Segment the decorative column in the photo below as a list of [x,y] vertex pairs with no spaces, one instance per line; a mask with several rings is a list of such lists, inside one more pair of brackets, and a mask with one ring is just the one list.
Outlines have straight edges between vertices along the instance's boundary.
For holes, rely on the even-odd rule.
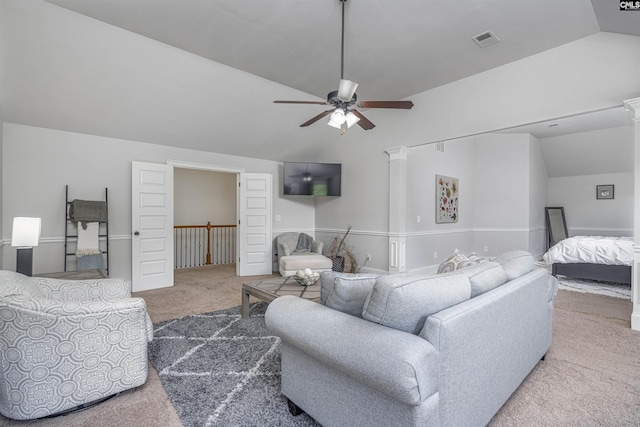
[[631,329],[640,331],[640,98],[629,99],[624,101],[625,110],[630,111],[634,122],[634,145],[635,149],[634,162],[634,250],[634,258],[632,280],[632,294],[633,310],[631,318]]
[[407,147],[401,146],[384,150],[390,156],[389,165],[389,181],[390,185],[389,204],[389,231],[388,235],[389,249],[389,272],[400,272],[406,270],[406,216],[407,194],[407,159],[409,151]]

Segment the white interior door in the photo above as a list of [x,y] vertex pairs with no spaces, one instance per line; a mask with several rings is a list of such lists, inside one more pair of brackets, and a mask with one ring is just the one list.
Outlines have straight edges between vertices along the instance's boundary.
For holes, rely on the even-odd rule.
[[132,291],[139,291],[174,286],[173,245],[173,166],[160,164],[137,162],[132,162]]
[[272,274],[272,175],[259,173],[239,173],[239,222],[238,245],[239,249],[237,264],[237,272],[238,276],[261,275]]

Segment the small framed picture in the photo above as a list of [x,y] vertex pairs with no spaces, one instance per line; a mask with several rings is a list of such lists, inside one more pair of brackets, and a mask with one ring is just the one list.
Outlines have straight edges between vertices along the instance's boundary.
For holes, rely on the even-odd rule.
[[597,199],[614,199],[614,185],[597,185],[596,188],[596,193]]

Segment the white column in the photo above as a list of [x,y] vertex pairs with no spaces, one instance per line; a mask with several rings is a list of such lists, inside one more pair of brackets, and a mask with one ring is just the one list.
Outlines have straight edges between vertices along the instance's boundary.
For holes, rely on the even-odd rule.
[[624,101],[625,110],[632,112],[635,130],[634,135],[635,148],[634,181],[634,259],[632,279],[632,294],[633,310],[631,318],[631,329],[640,331],[640,234],[640,97]]
[[406,270],[406,216],[407,194],[407,159],[409,151],[407,147],[401,146],[385,150],[390,157],[389,164],[389,180],[390,184],[389,205],[389,272],[400,272]]

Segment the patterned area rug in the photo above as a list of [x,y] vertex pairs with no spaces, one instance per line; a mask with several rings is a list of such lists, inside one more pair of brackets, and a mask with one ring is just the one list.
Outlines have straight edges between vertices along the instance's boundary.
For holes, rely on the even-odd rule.
[[578,279],[560,275],[559,274],[558,279],[560,289],[598,294],[627,299],[631,300],[631,285],[619,283],[581,279]]
[[251,318],[242,320],[239,307],[162,322],[154,324],[154,339],[150,345],[150,359],[153,367],[158,371],[162,384],[185,427],[202,426],[319,426],[305,414],[295,417],[289,413],[286,400],[280,393],[280,339],[270,334],[265,325],[264,313],[268,304],[261,302],[251,305]]

